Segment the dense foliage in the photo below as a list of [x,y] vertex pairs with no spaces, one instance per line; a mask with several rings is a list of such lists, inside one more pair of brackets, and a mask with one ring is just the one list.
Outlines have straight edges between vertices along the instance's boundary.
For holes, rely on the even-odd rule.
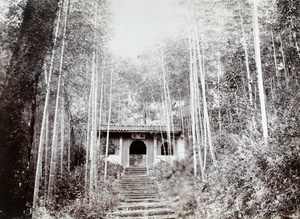
[[[182,217],[223,218],[260,217],[264,218],[292,216],[299,217],[300,181],[299,143],[300,139],[300,84],[299,79],[300,63],[299,36],[300,0],[259,1],[258,13],[260,32],[260,47],[269,136],[267,144],[263,143],[259,93],[253,35],[253,2],[244,0],[224,1],[210,1],[202,0],[173,2],[176,6],[182,9],[185,19],[177,34],[163,37],[152,44],[134,60],[109,53],[108,42],[112,34],[111,24],[112,12],[108,1],[71,1],[68,7],[66,1],[11,0],[4,4],[0,3],[0,9],[7,8],[6,13],[0,12],[1,31],[0,36],[0,169],[0,216],[13,217],[31,214],[35,170],[37,165],[38,149],[42,129],[43,113],[48,91],[50,98],[47,113],[47,125],[41,158],[42,162],[38,199],[37,216],[62,217],[84,217],[103,216],[106,211],[112,210],[119,200],[119,190],[118,179],[123,170],[121,166],[108,163],[108,182],[104,183],[105,168],[104,157],[106,139],[102,138],[97,153],[103,155],[97,163],[99,178],[99,191],[93,199],[88,192],[88,169],[91,165],[89,147],[90,107],[95,71],[98,76],[99,98],[95,105],[97,115],[103,124],[110,122],[116,124],[165,124],[167,115],[173,119],[172,123],[182,127],[188,153],[185,161],[178,161],[173,164],[160,163],[150,172],[161,190],[161,195],[174,203],[174,208]],[[205,96],[199,88],[199,114],[201,119],[202,104],[206,99],[216,164],[208,154],[204,174],[200,175],[199,167],[194,177],[193,155],[199,158],[198,153],[194,154],[191,127],[190,87],[196,80],[200,88],[200,76],[194,81],[189,79],[191,72],[191,65],[200,63],[203,69],[206,89]],[[52,203],[47,203],[47,187],[49,176],[51,149],[58,145],[55,178],[55,197]],[[109,141],[109,154],[118,147]],[[47,87],[48,77],[52,68],[52,83]],[[202,54],[191,59],[191,53],[197,54],[196,49]],[[60,107],[56,111],[56,98],[58,94]],[[193,38],[195,43],[195,49],[190,45]],[[198,135],[205,136],[200,128]],[[56,35],[55,26],[59,27]],[[58,84],[60,75],[62,83]],[[56,115],[58,122],[54,122]]]
[[274,149],[277,143],[274,142],[271,147],[265,147],[261,141],[257,141],[253,136],[240,135],[225,133],[221,133],[215,137],[214,140],[218,157],[217,167],[209,166],[205,181],[197,180],[195,182],[193,175],[193,168],[190,161],[179,162],[169,165],[165,163],[161,163],[151,172],[159,186],[161,194],[167,199],[174,203],[174,209],[178,210],[180,215],[185,217],[191,214],[191,219],[195,216],[202,218],[250,218],[257,217],[266,218],[294,216],[299,216],[299,157],[288,143]]
[[[252,4],[246,1],[220,2],[209,3],[201,1],[196,1],[196,6],[199,13],[195,14],[198,24],[204,53],[203,54],[207,71],[206,79],[209,109],[213,130],[213,139],[217,160],[216,166],[209,160],[206,169],[205,179],[194,181],[192,156],[190,160],[176,163],[171,166],[160,163],[153,173],[157,180],[162,194],[174,202],[174,208],[183,216],[206,218],[248,218],[259,217],[263,218],[276,217],[299,217],[299,142],[299,101],[299,33],[297,33],[299,15],[296,11],[299,6],[299,1],[284,1],[270,2],[262,1],[259,8],[259,15],[261,28],[261,48],[263,77],[267,106],[269,141],[269,145],[265,146],[262,139],[261,119],[257,85],[257,77],[252,36]],[[169,72],[179,71],[183,78],[186,74],[183,69],[176,67]],[[177,60],[176,65],[180,63],[184,56],[182,54],[171,58]],[[220,22],[226,22],[222,27],[218,27],[218,20],[223,16],[227,17]],[[187,142],[190,153],[192,155],[192,142],[188,137]],[[251,78],[247,78],[246,58],[247,59]],[[191,133],[187,126],[186,135]],[[250,101],[250,92],[252,96],[253,105]],[[174,95],[174,102],[179,95]],[[248,82],[253,90],[249,90]],[[247,50],[245,54],[245,40]],[[181,52],[186,50],[181,47]],[[211,23],[216,24],[211,27]],[[175,50],[174,46],[170,49]]]
[[[70,173],[63,175],[58,179],[57,184],[55,202],[47,208],[42,207],[38,209],[36,216],[38,218],[42,217],[53,218],[77,218],[81,217],[88,218],[99,217],[104,216],[106,212],[111,211],[117,206],[120,201],[121,197],[119,193],[120,187],[118,180],[123,170],[122,166],[113,163],[109,163],[108,168],[109,178],[108,182],[100,181],[100,191],[93,200],[89,200],[88,192],[85,188],[84,181],[85,170],[84,166],[78,166]],[[99,166],[100,175],[103,176],[104,162],[103,160]]]

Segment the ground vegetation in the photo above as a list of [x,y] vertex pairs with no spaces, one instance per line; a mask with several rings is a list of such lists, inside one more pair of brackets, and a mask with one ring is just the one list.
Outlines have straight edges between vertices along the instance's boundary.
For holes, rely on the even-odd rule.
[[299,74],[300,69],[299,30],[299,0],[249,1],[244,0],[224,1],[175,1],[174,5],[182,9],[185,19],[177,34],[165,36],[141,52],[136,60],[118,56],[109,51],[108,43],[113,34],[111,24],[114,15],[109,1],[40,1],[34,0],[22,1],[12,0],[0,5],[0,24],[3,30],[0,35],[0,162],[0,216],[6,218],[31,216],[57,218],[100,217],[113,210],[120,200],[119,178],[124,167],[108,162],[108,157],[118,147],[109,140],[109,132],[105,135],[98,132],[104,123],[109,131],[109,124],[154,124],[167,126],[167,141],[172,142],[170,133],[174,126],[181,126],[187,150],[186,159],[169,164],[163,162],[152,168],[150,174],[162,197],[171,201],[174,209],[181,218],[299,218],[300,183],[299,134],[300,115]]

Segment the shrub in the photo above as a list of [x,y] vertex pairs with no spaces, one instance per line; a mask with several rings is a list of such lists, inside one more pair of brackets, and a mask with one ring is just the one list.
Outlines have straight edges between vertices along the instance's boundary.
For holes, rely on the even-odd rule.
[[230,218],[235,217],[266,217],[282,215],[290,215],[297,212],[297,200],[299,200],[300,189],[298,184],[292,181],[294,177],[290,174],[293,168],[288,163],[296,158],[291,156],[289,146],[283,147],[278,147],[276,143],[267,147],[260,141],[245,135],[240,136],[231,134],[215,136],[214,142],[218,156],[216,168],[210,165],[207,171],[207,182],[201,182],[196,185],[199,186],[198,201],[199,205],[198,207],[201,217],[209,217],[209,216]]
[[167,162],[161,161],[154,168],[150,170],[150,176],[154,177],[154,180],[158,187],[159,193],[162,197],[162,198],[171,202],[173,209],[177,212],[179,216],[184,217],[194,214],[194,211],[197,207],[197,202],[193,185],[193,172],[192,165],[188,165],[190,161],[175,161],[172,165]]
[[118,177],[124,169],[120,165],[108,162],[108,179],[105,183],[103,179],[104,171],[104,161],[101,161],[99,167],[99,173],[100,177],[99,182],[99,192],[91,197],[89,197],[89,193],[85,190],[85,166],[77,166],[71,173],[67,173],[58,179],[55,192],[55,200],[48,208],[40,207],[37,211],[37,215],[41,218],[87,218],[100,217],[104,216],[107,211],[112,211],[121,198],[119,194],[120,188]]
[[207,165],[205,181],[194,179],[193,174],[193,162],[192,157],[182,162],[176,162],[172,165],[162,162],[157,165],[151,172],[155,178],[162,196],[167,199],[169,198],[174,204],[174,208],[182,218],[194,215],[190,217],[205,218],[261,218],[286,217],[290,216],[295,217],[299,216],[300,184],[300,174],[299,149],[295,149],[294,142],[288,142],[285,144],[279,144],[274,138],[268,146],[254,136],[243,134],[238,135],[222,133],[215,136],[213,140],[217,157],[217,162],[215,166],[209,161]]

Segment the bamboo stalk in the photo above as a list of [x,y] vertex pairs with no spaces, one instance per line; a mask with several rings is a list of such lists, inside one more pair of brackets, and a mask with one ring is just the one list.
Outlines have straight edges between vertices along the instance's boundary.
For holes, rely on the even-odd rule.
[[50,169],[49,180],[48,197],[48,201],[52,201],[54,193],[54,187],[56,171],[57,155],[57,131],[58,111],[59,105],[61,92],[60,89],[61,89],[62,71],[63,64],[64,60],[65,44],[66,35],[67,23],[68,19],[69,9],[70,0],[67,0],[66,7],[66,13],[64,23],[63,35],[61,52],[60,57],[59,77],[58,82],[57,89],[57,93],[55,109],[54,125],[53,132],[52,145],[51,158]]
[[[215,157],[213,145],[212,146],[211,133],[210,124],[208,112],[206,99],[205,80],[205,74],[204,67],[204,62],[202,67],[201,65],[201,62],[199,62],[200,75],[200,79],[201,83],[203,104],[204,118],[204,126],[206,122],[206,124],[208,141],[210,149],[210,153],[213,161],[214,166],[216,163],[216,159]],[[198,37],[194,37],[196,38],[197,50],[197,52],[199,60],[201,60],[201,55],[199,46],[199,42]]]
[[247,73],[247,79],[249,100],[251,107],[253,104],[252,87],[252,81],[250,73],[249,63],[248,52],[246,39],[244,31],[243,19],[241,13],[240,15],[241,25],[242,29],[243,43],[242,43],[244,48],[245,56],[246,67]]
[[49,133],[49,112],[47,112],[46,115],[46,128],[45,145],[45,188],[44,186],[45,193],[45,197],[46,197],[48,186],[48,180],[49,174],[48,176],[49,168],[48,159],[49,159],[48,155],[49,151],[48,145]]
[[[167,153],[164,155],[170,155],[171,142],[171,129],[170,124],[171,126],[170,115],[170,102],[169,98],[167,85],[166,78],[166,74],[164,64],[164,58],[162,49],[161,48],[161,52],[162,70],[163,83],[164,95],[164,100],[166,111],[165,110],[166,114],[167,123],[166,121],[167,133],[167,142],[170,146],[168,149]],[[170,156],[168,156],[165,158],[170,160]]]
[[221,116],[221,106],[220,101],[221,103],[220,87],[220,81],[221,69],[221,65],[220,54],[219,56],[218,71],[218,83],[217,81],[218,85],[218,120],[219,130],[221,133],[222,129]]
[[59,103],[60,95],[60,91],[61,75],[59,75],[58,85],[57,89],[57,93],[55,109],[54,124],[52,139],[52,143],[51,148],[52,148],[51,152],[50,171],[49,175],[48,194],[48,202],[51,202],[53,199],[54,187],[56,172],[57,165],[56,167],[57,159],[57,135],[58,115]]
[[68,103],[68,153],[67,157],[68,155],[67,161],[68,159],[68,172],[70,173],[71,170],[70,166],[71,168],[71,122],[72,122],[70,109],[69,102]]
[[56,46],[59,29],[60,19],[61,17],[62,7],[60,7],[58,14],[57,22],[54,39],[51,59],[49,73],[47,81],[47,85],[46,89],[47,89],[44,106],[42,123],[41,128],[40,141],[39,139],[38,157],[36,171],[33,201],[33,217],[35,217],[35,211],[37,206],[39,189],[40,178],[41,174],[42,154],[43,149],[44,133],[45,126],[46,122],[47,112],[50,95],[50,86],[52,78],[53,67],[55,52],[55,48]]
[[[98,155],[99,154],[100,156],[101,152],[101,144],[100,146],[101,140],[101,132],[102,116],[103,100],[104,84],[104,69],[102,69],[101,78],[100,96],[99,112],[99,116],[98,121],[99,121],[98,125],[99,124],[98,128],[99,132],[99,136],[97,144]],[[98,162],[100,162],[100,159],[98,159]]]
[[96,127],[97,111],[97,77],[95,65],[96,65],[95,60],[96,53],[94,51],[93,56],[93,61],[92,72],[94,80],[91,81],[92,85],[92,98],[91,96],[92,102],[91,100],[92,108],[92,128],[91,132],[90,151],[91,166],[90,171],[90,185],[89,190],[90,198],[93,197],[94,193],[95,183],[95,174],[96,169],[95,164],[96,160],[95,156],[96,152],[95,148],[96,146],[96,131],[97,125]]
[[110,81],[110,92],[109,107],[109,111],[107,127],[106,145],[105,158],[105,165],[104,178],[105,183],[107,179],[107,170],[108,154],[109,138],[110,121],[111,117],[111,111],[112,95],[112,82],[113,70],[111,70]]
[[285,80],[286,84],[286,86],[287,90],[289,86],[288,85],[289,79],[288,81],[288,76],[286,68],[285,56],[283,46],[282,37],[281,39],[281,34],[279,34],[279,36],[281,48],[282,59],[284,71]]
[[[61,130],[60,129],[61,139],[61,150],[60,148],[61,153],[60,162],[61,160],[60,165],[60,172],[62,177],[63,171],[63,166],[64,144],[64,98],[62,94],[61,101],[61,118],[60,122],[61,122],[60,126]],[[63,88],[63,85],[62,86]]]
[[194,93],[193,78],[192,74],[193,70],[193,63],[192,65],[193,60],[192,47],[192,42],[191,37],[189,34],[189,38],[190,56],[190,104],[191,118],[192,126],[191,124],[192,130],[191,128],[192,138],[193,155],[194,167],[194,176],[196,179],[197,173],[197,167],[196,148],[196,142],[195,125],[195,116],[194,107],[195,105],[194,100],[195,100],[194,96],[195,92]]
[[93,178],[94,188],[93,188],[95,193],[96,192],[98,191],[98,185],[97,178],[98,180],[97,161],[97,115],[98,95],[98,53],[96,48],[97,42],[97,33],[98,9],[98,4],[96,1],[95,6],[95,34],[94,38],[95,42],[94,41],[95,49],[95,58],[94,65],[95,79],[95,83],[94,90],[95,88],[94,95],[94,120],[93,139],[93,150],[94,154],[93,161],[93,174],[94,172]]
[[90,90],[89,98],[88,115],[87,130],[86,137],[87,135],[86,144],[86,158],[85,175],[85,189],[87,193],[88,180],[89,166],[89,151],[90,135],[90,125],[91,109],[92,93],[92,87]]
[[272,46],[273,48],[273,55],[274,59],[275,71],[276,75],[275,73],[275,88],[277,85],[281,85],[280,84],[278,80],[279,76],[278,67],[277,59],[276,50],[274,39],[274,35],[272,29],[271,31]]
[[255,52],[256,64],[258,75],[258,79],[259,97],[260,99],[262,123],[263,133],[264,142],[267,147],[268,144],[268,134],[267,119],[265,103],[265,98],[263,81],[262,72],[261,62],[260,47],[259,30],[258,23],[258,19],[257,4],[258,4],[257,0],[255,0],[254,3],[254,10],[253,14],[254,20],[254,32]]

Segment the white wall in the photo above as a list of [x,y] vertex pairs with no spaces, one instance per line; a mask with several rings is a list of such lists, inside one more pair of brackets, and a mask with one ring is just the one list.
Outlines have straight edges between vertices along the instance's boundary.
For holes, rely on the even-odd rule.
[[108,161],[113,162],[111,163],[116,163],[121,165],[121,155],[109,155],[108,157]]
[[176,150],[177,148],[176,154],[178,158],[178,160],[184,159],[186,154],[185,149],[185,142],[182,134],[178,139],[177,141],[177,145]]

